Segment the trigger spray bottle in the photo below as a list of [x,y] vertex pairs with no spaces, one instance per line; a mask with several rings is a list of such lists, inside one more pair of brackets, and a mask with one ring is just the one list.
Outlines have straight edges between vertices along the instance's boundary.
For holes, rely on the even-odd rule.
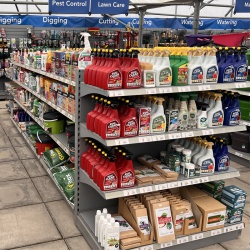
[[78,60],[78,66],[79,70],[83,70],[84,69],[89,65],[91,64],[91,48],[89,40],[90,34],[86,32],[82,32],[81,34],[80,32],[81,38],[84,37],[84,48],[80,53]]

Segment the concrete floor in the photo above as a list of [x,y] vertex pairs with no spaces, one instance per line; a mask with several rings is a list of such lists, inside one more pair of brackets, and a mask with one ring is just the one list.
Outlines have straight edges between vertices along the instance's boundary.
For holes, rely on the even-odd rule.
[[[14,249],[23,250],[91,250],[81,234],[74,224],[73,215],[69,208],[43,168],[35,158],[31,151],[12,123],[9,119],[9,115],[6,110],[4,102],[0,102],[0,250]],[[245,209],[244,220],[246,227],[238,239],[200,249],[201,250],[233,250],[237,249],[246,250],[250,250],[250,238],[248,234],[250,231],[250,195],[247,200],[247,204]],[[244,189],[250,194],[250,169],[234,163],[232,165],[240,170],[242,177],[233,179],[227,181],[227,184],[234,184]]]

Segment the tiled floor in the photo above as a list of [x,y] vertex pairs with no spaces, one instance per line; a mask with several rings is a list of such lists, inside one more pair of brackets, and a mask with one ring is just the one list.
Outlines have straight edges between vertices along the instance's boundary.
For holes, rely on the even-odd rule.
[[[9,119],[4,103],[0,101],[0,250],[7,250],[11,249],[20,250],[91,250],[74,223],[73,215],[69,208],[43,168],[36,159],[21,137]],[[238,239],[200,249],[198,250],[233,250],[237,249],[246,250],[250,250],[250,239],[249,235],[250,229],[250,195],[245,210],[244,220],[246,227]],[[226,184],[235,184],[243,188],[250,193],[250,168],[243,167],[234,163],[233,166],[238,168],[242,174],[240,178],[228,180]]]

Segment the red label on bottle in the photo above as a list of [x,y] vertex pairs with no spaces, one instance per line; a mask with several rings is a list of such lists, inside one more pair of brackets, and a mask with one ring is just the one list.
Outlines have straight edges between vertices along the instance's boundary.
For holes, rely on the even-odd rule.
[[138,133],[138,123],[136,118],[133,118],[131,119],[125,123],[124,128],[124,136],[136,136]]
[[113,173],[108,174],[106,177],[105,175],[104,182],[104,191],[115,189],[117,188],[118,181],[117,180],[117,176]]
[[132,171],[128,171],[124,173],[123,173],[121,177],[121,183],[120,187],[133,187],[135,183],[135,177],[133,172]]
[[122,88],[122,75],[120,71],[119,70],[115,70],[111,72],[108,77],[108,89],[117,89]]
[[150,132],[150,126],[151,112],[151,108],[140,108],[139,111],[139,135],[143,135],[151,133]]
[[128,87],[141,87],[141,73],[138,69],[134,69],[132,70],[128,73],[127,83],[126,81],[127,88]]
[[120,123],[116,120],[113,121],[107,124],[106,129],[106,137],[107,139],[114,138],[119,138],[120,136]]

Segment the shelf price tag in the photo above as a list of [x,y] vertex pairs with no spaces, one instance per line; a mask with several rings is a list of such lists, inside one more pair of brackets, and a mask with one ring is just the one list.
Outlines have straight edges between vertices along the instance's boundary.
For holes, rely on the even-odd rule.
[[137,190],[135,189],[132,189],[128,190],[124,190],[123,193],[124,198],[125,196],[129,196],[136,195],[137,194]]
[[203,238],[203,233],[199,233],[199,234],[192,235],[192,241],[199,240]]
[[150,88],[146,89],[146,94],[156,94],[157,92],[155,88]]
[[205,177],[201,178],[202,182],[209,182],[209,178],[208,177]]
[[182,137],[181,133],[172,133],[174,134],[171,133],[169,134],[168,135],[169,139],[177,139]]
[[168,188],[168,185],[166,183],[158,185],[158,190],[164,190]]
[[115,144],[118,145],[124,145],[129,144],[129,139],[117,139],[116,141],[115,139]]
[[235,83],[236,88],[246,88],[247,86],[246,82],[241,82],[243,83]]
[[181,237],[183,238],[178,238],[177,240],[177,244],[183,244],[188,242],[188,240],[189,242],[188,237]]
[[190,92],[191,90],[190,86],[186,86],[184,87],[178,87],[178,91],[181,92]]
[[141,249],[139,250],[153,250],[154,249],[153,245],[147,245],[139,248]]
[[242,159],[243,156],[244,155],[238,152],[235,152],[235,155],[241,157]]
[[156,136],[151,136],[153,142],[154,141],[160,141],[165,140],[165,135],[154,135]]
[[152,137],[151,136],[148,136],[144,137],[139,137],[138,141],[139,139],[139,143],[151,142],[152,141]]
[[173,245],[172,241],[164,243],[161,244],[161,248],[164,248],[169,247]]
[[205,91],[210,90],[211,90],[211,86],[209,85],[200,85],[202,86],[198,86],[198,88],[200,91],[205,90]]
[[202,134],[205,135],[213,135],[214,134],[214,130],[213,129],[210,129],[206,130],[202,130]]
[[118,91],[111,91],[109,94],[110,97],[124,96],[124,91],[122,90]]
[[194,137],[194,135],[193,131],[188,131],[190,132],[183,132],[182,134],[182,138],[193,137]]
[[171,87],[167,87],[163,88],[159,88],[159,93],[161,94],[168,93],[172,93],[173,91]]
[[74,117],[70,114],[68,114],[68,118],[72,120],[73,118]]
[[212,230],[211,232],[211,236],[215,236],[221,234],[222,234],[222,230],[220,229],[215,229],[217,230]]
[[146,193],[154,191],[153,190],[152,186],[147,186],[149,187],[143,187],[139,189],[140,194],[141,193]]

